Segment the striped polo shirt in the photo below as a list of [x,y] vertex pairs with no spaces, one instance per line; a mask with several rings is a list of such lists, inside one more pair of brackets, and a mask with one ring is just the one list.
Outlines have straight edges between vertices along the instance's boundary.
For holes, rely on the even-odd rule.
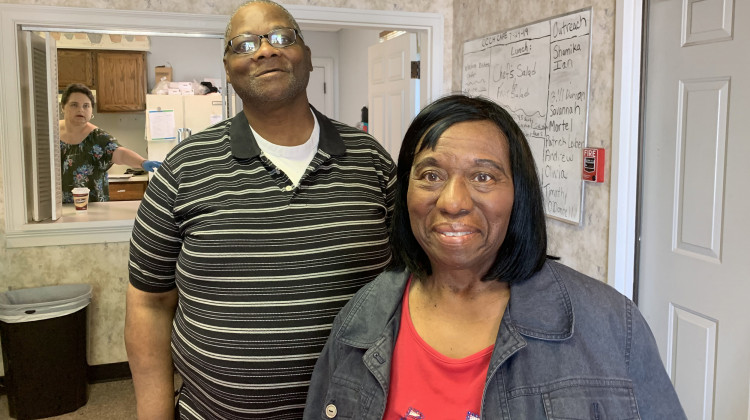
[[177,288],[179,298],[172,331],[173,360],[184,381],[179,404],[182,419],[300,419],[313,367],[329,334],[334,316],[358,289],[382,271],[390,261],[388,229],[394,202],[395,166],[389,155],[371,136],[314,112],[320,126],[319,148],[297,187],[259,149],[243,113],[217,124],[175,146],[150,182],[136,217],[130,248],[130,281],[133,286],[146,292],[162,292]]

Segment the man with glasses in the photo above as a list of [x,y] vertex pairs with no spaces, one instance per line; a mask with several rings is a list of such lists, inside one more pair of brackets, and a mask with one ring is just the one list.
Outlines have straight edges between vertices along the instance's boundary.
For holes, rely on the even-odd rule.
[[301,418],[311,373],[337,312],[360,287],[374,278],[390,261],[388,230],[394,199],[395,165],[383,148],[369,135],[325,117],[310,106],[305,92],[312,66],[310,49],[304,42],[298,24],[285,8],[267,0],[246,2],[235,11],[227,27],[224,63],[228,80],[243,102],[243,111],[175,146],[150,184],[136,218],[131,244],[125,336],[140,419],[171,418],[174,400],[173,363],[184,379],[177,406],[180,419],[293,419]]

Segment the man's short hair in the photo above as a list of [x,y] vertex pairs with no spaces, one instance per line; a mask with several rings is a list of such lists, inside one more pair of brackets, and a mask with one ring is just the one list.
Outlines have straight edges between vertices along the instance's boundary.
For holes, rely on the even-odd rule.
[[424,277],[433,273],[428,257],[417,241],[412,231],[407,206],[407,197],[410,175],[415,156],[426,148],[435,149],[441,135],[450,127],[457,123],[469,121],[488,121],[496,124],[508,140],[510,158],[514,189],[514,200],[507,233],[492,266],[484,276],[482,280],[517,281],[527,279],[540,270],[546,259],[547,244],[546,223],[543,205],[543,197],[534,159],[525,135],[509,113],[499,105],[487,99],[462,95],[450,95],[437,100],[424,108],[411,123],[405,135],[398,159],[395,207],[391,230],[391,242],[393,250],[393,268],[400,269],[407,268],[418,277]]
[[[255,4],[267,4],[272,5],[278,8],[285,14],[289,21],[297,31],[299,38],[302,38],[301,30],[295,18],[291,14],[288,10],[279,4],[271,0],[249,0],[241,5],[235,9],[230,17],[229,21],[226,28],[224,38],[224,46],[228,43],[229,39],[232,29],[232,21],[237,12],[243,8],[250,5]],[[261,33],[256,35],[262,35]]]

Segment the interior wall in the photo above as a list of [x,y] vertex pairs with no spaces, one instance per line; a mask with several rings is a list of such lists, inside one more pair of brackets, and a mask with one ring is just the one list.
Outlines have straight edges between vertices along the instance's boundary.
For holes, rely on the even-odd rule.
[[147,70],[147,86],[150,94],[155,85],[155,78],[154,67],[159,66],[171,66],[173,71],[172,81],[179,82],[190,82],[194,81],[201,82],[205,78],[221,79],[224,72],[222,61],[223,47],[223,39],[219,38],[177,37],[150,36],[150,51],[146,54]]
[[334,86],[327,86],[327,95],[332,95],[334,99],[334,113],[326,116],[336,119],[335,112],[339,99],[336,84],[338,68],[340,61],[340,38],[339,31],[316,31],[306,30],[303,28],[302,32],[304,37],[305,43],[311,49],[312,57],[317,58],[328,58],[333,60],[333,65],[332,74]]
[[[128,242],[87,245],[52,246],[8,249],[5,244],[5,210],[3,190],[5,182],[22,182],[18,180],[4,180],[0,169],[0,291],[59,284],[86,283],[93,285],[93,295],[90,307],[89,353],[88,360],[91,365],[121,362],[127,360],[123,337],[125,306],[125,293],[128,282]],[[228,15],[245,0],[235,0],[219,2],[186,2],[179,0],[166,0],[158,2],[138,0],[0,0],[0,2],[27,5],[31,8],[38,5],[68,7],[81,7],[128,10],[147,10],[165,12],[200,13],[214,15]],[[451,81],[453,0],[315,0],[315,6],[396,11],[440,13],[444,18],[444,90],[449,90]],[[309,5],[309,0],[288,0],[282,4]],[[86,270],[70,270],[71,262]],[[361,106],[357,100],[357,113]]]
[[[453,58],[452,65],[452,91],[461,90],[463,42],[588,7],[592,8],[592,40],[589,105],[588,147],[605,147],[607,159],[611,154],[612,112],[614,74],[615,0],[507,0],[500,2],[493,0],[454,0]],[[585,183],[582,224],[574,225],[548,218],[547,224],[549,241],[548,254],[561,257],[563,263],[599,280],[606,281],[608,258],[609,204],[610,185],[609,162],[606,163],[604,183]]]
[[346,69],[339,71],[340,101],[339,118],[341,122],[354,126],[361,120],[361,108],[368,105],[367,78],[368,69],[367,60],[367,48],[379,42],[379,30],[342,29],[340,33],[340,46],[341,54],[340,69]]

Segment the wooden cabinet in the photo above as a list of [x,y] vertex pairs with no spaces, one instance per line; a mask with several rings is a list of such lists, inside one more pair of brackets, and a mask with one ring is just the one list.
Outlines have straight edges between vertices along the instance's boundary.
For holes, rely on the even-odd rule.
[[97,111],[105,112],[146,111],[146,83],[145,52],[119,51],[97,51],[96,56],[97,94]]
[[58,85],[61,90],[65,89],[70,83],[81,83],[95,90],[95,76],[93,55],[91,50],[73,50],[61,49],[57,51],[58,67]]
[[110,181],[109,186],[110,201],[117,201],[140,200],[143,198],[148,181],[134,181],[114,182]]
[[146,110],[146,75],[145,52],[133,51],[86,50],[58,49],[58,85],[61,90],[71,83],[82,83],[96,91],[96,107],[98,112],[121,112],[142,111]]

